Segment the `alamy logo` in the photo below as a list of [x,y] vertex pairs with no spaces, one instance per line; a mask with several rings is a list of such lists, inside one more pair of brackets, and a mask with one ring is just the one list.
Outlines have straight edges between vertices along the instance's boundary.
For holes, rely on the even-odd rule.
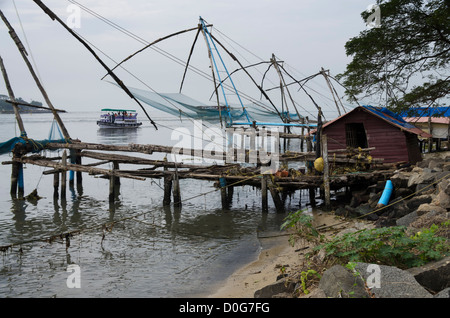
[[379,6],[375,4],[372,4],[368,6],[366,10],[367,13],[371,13],[367,19],[366,20],[366,26],[369,28],[379,28],[381,25],[381,11]]
[[371,274],[367,277],[366,282],[366,284],[369,289],[376,288],[381,288],[381,269],[379,265],[375,264],[369,264],[366,271]]
[[176,128],[171,135],[171,140],[179,141],[173,146],[172,156],[172,160],[179,162],[178,156],[186,155],[190,158],[190,153],[183,152],[186,150],[192,150],[195,157],[190,159],[193,163],[213,163],[217,161],[225,161],[225,163],[239,163],[261,164],[261,173],[269,173],[277,170],[279,163],[279,133],[276,127],[269,129],[263,128],[226,128],[224,131],[216,127],[206,128],[202,121],[194,121],[193,131],[185,127]]
[[71,273],[68,277],[66,283],[67,287],[70,288],[81,288],[81,270],[79,265],[74,264],[70,264],[67,268],[67,272]]
[[66,21],[67,26],[72,29],[77,29],[81,28],[81,11],[80,7],[74,4],[71,4],[67,6],[66,12],[70,13]]

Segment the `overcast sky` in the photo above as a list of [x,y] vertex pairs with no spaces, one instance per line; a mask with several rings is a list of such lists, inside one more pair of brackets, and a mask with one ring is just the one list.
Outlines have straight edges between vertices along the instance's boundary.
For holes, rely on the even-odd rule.
[[[198,26],[199,15],[213,26],[213,34],[220,35],[222,42],[238,52],[237,56],[243,64],[267,61],[273,52],[298,79],[317,73],[323,67],[335,75],[344,71],[351,58],[346,56],[344,45],[349,39],[358,35],[366,26],[360,15],[374,0],[164,0],[78,0],[79,3],[148,42],[178,31]],[[102,79],[106,71],[84,47],[59,24],[48,17],[32,0],[0,0],[0,8],[13,26],[24,44],[54,106],[69,111],[97,111],[104,107],[139,107],[122,90]],[[147,50],[124,64],[127,71],[117,69],[117,74],[127,86],[164,92],[178,92],[184,67],[154,50]],[[80,26],[74,30],[102,51],[96,53],[111,67],[116,65],[110,58],[118,62],[144,46],[143,42],[121,32],[81,9]],[[0,23],[0,53],[6,66],[15,95],[29,101],[33,100],[44,101],[7,31],[5,25]],[[186,62],[196,32],[189,32],[158,44],[159,47]],[[188,73],[183,93],[197,99],[209,98],[213,88],[212,83],[205,83],[200,76]],[[318,95],[317,100],[330,117],[334,107],[330,93],[323,78],[318,78],[309,85]],[[65,22],[77,22],[71,18],[76,11],[70,11],[72,2],[65,0],[42,0],[45,4]],[[209,62],[204,39],[199,36],[191,64],[208,73]],[[0,82],[0,94],[7,94],[2,78]],[[305,107],[316,113],[313,106],[306,101]],[[261,76],[267,68],[265,64],[257,74]],[[278,82],[274,81],[264,84],[266,88]],[[237,67],[230,65],[230,71]],[[153,110],[147,106],[150,115]]]

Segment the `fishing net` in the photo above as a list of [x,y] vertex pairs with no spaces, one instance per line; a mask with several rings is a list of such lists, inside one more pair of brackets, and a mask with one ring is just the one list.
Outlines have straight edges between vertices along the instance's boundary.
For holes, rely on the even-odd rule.
[[36,153],[41,151],[45,148],[48,143],[65,143],[70,141],[65,139],[62,134],[58,124],[55,120],[54,120],[50,129],[48,139],[40,140],[35,140],[27,137],[27,135],[23,133],[20,137],[16,137],[12,138],[6,142],[0,143],[0,154],[6,154],[11,152],[18,143],[23,143],[21,144],[25,145],[29,144],[31,152]]

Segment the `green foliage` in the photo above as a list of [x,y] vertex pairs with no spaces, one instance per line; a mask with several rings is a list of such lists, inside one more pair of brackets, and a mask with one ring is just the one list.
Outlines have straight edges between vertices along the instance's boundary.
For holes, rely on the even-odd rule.
[[[300,210],[296,212],[291,212],[284,220],[283,224],[281,226],[282,230],[290,229],[294,229],[296,235],[308,240],[316,240],[320,238],[318,231],[313,227],[312,223],[313,219],[312,216],[306,215],[303,210]],[[295,237],[291,236],[291,243],[294,238]]]
[[308,276],[315,276],[316,278],[320,280],[321,279],[321,275],[316,271],[312,269],[308,269],[307,271],[302,271],[300,275],[300,279],[303,293],[305,294],[309,294],[309,290],[307,288]]
[[[339,259],[342,263],[355,262],[378,263],[394,266],[401,268],[408,268],[422,265],[430,261],[437,260],[441,258],[450,252],[450,245],[447,239],[434,235],[440,226],[434,225],[433,226],[418,233],[412,236],[408,235],[405,227],[400,226],[361,230],[353,233],[347,233],[321,245],[316,246],[314,250],[324,249],[327,255]],[[448,222],[440,224],[442,226],[448,226]]]
[[[448,73],[450,61],[450,2],[446,0],[377,0],[380,9],[381,23],[380,27],[364,30],[357,36],[350,39],[345,46],[347,55],[352,57],[352,61],[348,64],[345,72],[337,76],[343,83],[347,90],[346,94],[352,101],[357,97],[387,98],[386,105],[395,110],[404,110],[412,106],[424,105],[433,106],[445,106],[444,102],[450,90],[450,77]],[[370,13],[364,11],[361,15],[365,22]]]

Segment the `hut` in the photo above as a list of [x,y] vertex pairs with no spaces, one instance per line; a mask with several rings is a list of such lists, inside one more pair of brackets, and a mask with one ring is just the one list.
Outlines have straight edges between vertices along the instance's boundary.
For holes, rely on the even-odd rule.
[[419,144],[419,138],[429,138],[432,136],[427,133],[407,122],[401,117],[385,108],[370,106],[360,106],[347,113],[322,125],[322,133],[327,135],[328,145],[328,150],[342,149],[347,147],[356,148],[375,148],[371,153],[372,158],[382,158],[387,163],[407,162],[413,164],[422,160]]
[[412,124],[433,136],[428,141],[430,151],[432,148],[432,144],[435,143],[435,149],[440,151],[442,142],[446,142],[448,148],[448,142],[450,139],[450,107],[415,107],[417,108],[412,108],[401,114],[404,120]]

